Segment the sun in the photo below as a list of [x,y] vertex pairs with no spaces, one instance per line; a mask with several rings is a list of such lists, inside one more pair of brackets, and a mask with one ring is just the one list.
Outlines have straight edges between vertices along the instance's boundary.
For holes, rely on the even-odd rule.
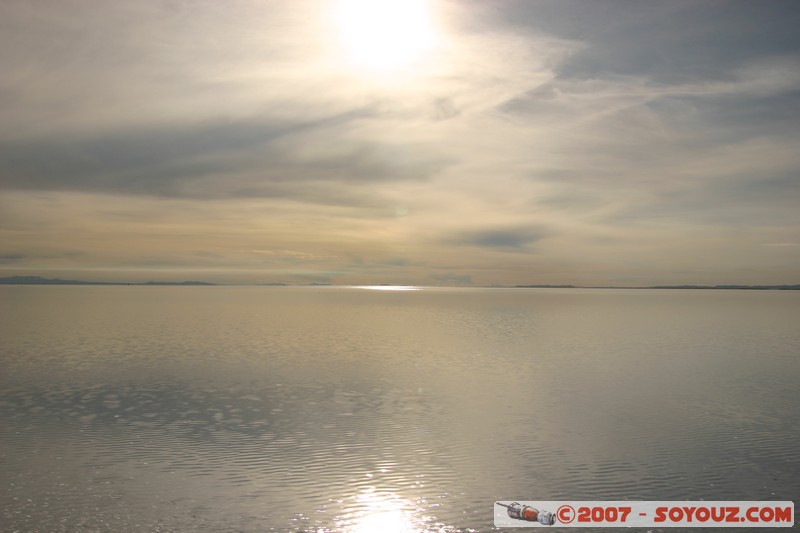
[[410,67],[434,47],[437,39],[430,7],[426,0],[340,0],[335,15],[341,43],[348,62],[356,67],[376,71],[389,71]]

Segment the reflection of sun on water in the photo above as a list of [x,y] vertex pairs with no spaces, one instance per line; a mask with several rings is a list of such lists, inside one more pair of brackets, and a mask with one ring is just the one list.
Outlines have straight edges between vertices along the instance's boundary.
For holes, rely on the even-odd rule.
[[359,286],[355,288],[372,290],[393,291],[415,291],[421,289],[418,287],[412,286],[390,285],[372,285],[368,286]]
[[416,530],[406,514],[400,510],[390,510],[386,511],[379,511],[368,514],[359,519],[350,531],[353,533],[414,533]]
[[336,14],[336,21],[344,51],[350,63],[358,67],[376,71],[388,71],[409,66],[436,45],[437,36],[427,0],[340,0]]
[[406,510],[411,507],[410,503],[391,495],[382,494],[373,490],[369,490],[358,495],[358,510],[354,512],[354,516],[347,520],[348,524],[342,528],[349,533],[412,533],[417,531],[412,520],[412,514]]

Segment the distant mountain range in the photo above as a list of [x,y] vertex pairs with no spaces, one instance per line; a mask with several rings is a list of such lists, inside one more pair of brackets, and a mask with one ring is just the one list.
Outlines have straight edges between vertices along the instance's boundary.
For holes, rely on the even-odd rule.
[[110,282],[101,282],[70,280],[55,278],[50,279],[37,276],[13,276],[11,277],[0,278],[0,284],[29,285],[157,285],[184,286],[188,285],[193,286],[208,286],[217,284],[200,281],[167,282],[161,281],[151,281],[140,283]]
[[649,288],[658,289],[724,289],[753,290],[800,290],[800,285],[720,285],[708,286],[686,285],[682,285],[680,286],[655,286]]
[[666,286],[633,287],[617,286],[586,286],[564,285],[516,285],[515,288],[576,288],[609,289],[707,289],[730,290],[800,290],[800,285],[715,285],[711,286],[705,285],[688,285]]

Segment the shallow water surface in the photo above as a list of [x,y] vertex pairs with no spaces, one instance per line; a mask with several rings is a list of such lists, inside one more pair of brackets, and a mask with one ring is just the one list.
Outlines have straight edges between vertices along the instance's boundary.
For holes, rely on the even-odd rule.
[[685,500],[797,500],[800,495],[800,292],[779,291],[516,289],[431,289],[398,291],[321,287],[2,286],[0,292],[0,470],[3,531],[401,531],[484,531],[492,529],[494,500]]

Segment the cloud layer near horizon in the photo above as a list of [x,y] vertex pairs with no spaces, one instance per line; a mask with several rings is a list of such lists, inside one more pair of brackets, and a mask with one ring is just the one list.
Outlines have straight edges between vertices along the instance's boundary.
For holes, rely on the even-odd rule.
[[800,8],[793,2],[712,1],[633,4],[619,1],[431,2],[443,44],[408,68],[384,73],[359,70],[343,61],[331,15],[336,2],[216,2],[165,0],[122,4],[72,0],[46,6],[13,0],[0,5],[0,121],[0,266],[6,273],[71,273],[94,279],[205,279],[220,281],[439,284],[528,284],[795,283],[800,255],[800,37]]

